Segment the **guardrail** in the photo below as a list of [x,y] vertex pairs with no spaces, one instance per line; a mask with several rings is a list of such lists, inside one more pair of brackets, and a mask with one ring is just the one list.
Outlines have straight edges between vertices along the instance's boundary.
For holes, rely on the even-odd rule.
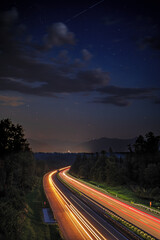
[[58,180],[63,184],[72,192],[82,201],[86,204],[87,204],[94,212],[96,208],[96,212],[111,224],[114,225],[115,228],[122,233],[128,238],[131,240],[140,240],[144,239],[151,240],[157,240],[157,239],[143,230],[139,228],[133,224],[127,221],[109,209],[103,206],[99,203],[89,197],[80,191],[76,189],[62,179],[61,178],[58,172],[57,176]]

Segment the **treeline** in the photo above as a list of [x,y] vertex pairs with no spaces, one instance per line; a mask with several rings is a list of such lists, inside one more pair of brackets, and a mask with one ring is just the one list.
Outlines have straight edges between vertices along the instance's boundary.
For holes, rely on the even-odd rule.
[[[72,164],[76,158],[76,154],[72,154],[62,155],[64,154],[38,153],[34,154],[32,151],[26,138],[25,139],[24,131],[21,125],[18,124],[14,125],[10,119],[4,119],[0,121],[0,239],[9,240],[23,240],[23,232],[25,221],[28,211],[28,206],[25,201],[27,197],[31,192],[38,184],[43,175],[49,171],[63,167]],[[35,236],[33,231],[34,238]]]
[[5,119],[0,121],[0,239],[23,239],[22,231],[25,218],[25,212],[27,211],[25,201],[25,196],[32,188],[35,182],[35,160],[32,152],[27,141],[24,136],[24,132],[22,126],[18,124],[14,125],[9,119]]
[[124,159],[116,157],[114,153],[110,152],[110,156],[107,156],[105,151],[100,152],[102,153],[90,154],[78,155],[77,159],[73,164],[70,170],[71,174],[77,177],[99,182],[104,182],[109,185],[126,185],[130,187],[138,196],[145,198],[152,198],[158,200],[160,197],[160,159],[159,144],[160,136],[155,136],[152,132],[148,132],[144,137],[140,135],[132,146],[129,144],[129,152]]
[[75,153],[49,153],[37,152],[39,153],[34,153],[35,158],[36,162],[36,174],[39,176],[41,176],[50,171],[54,169],[58,169],[67,166],[72,165],[73,163],[76,159],[77,154]]

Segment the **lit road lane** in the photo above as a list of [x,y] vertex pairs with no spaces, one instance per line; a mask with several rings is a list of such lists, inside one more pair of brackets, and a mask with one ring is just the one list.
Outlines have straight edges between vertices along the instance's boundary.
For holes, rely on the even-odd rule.
[[[78,209],[74,206],[66,195],[66,194],[63,193],[57,185],[57,182],[55,185],[55,178],[53,178],[53,183],[55,187],[58,191],[63,199],[68,210],[72,212],[72,216],[73,216],[85,232],[87,232],[83,229],[85,228],[93,235],[95,239],[100,240],[104,239],[105,240],[107,239],[99,232],[98,231],[86,218],[82,215],[80,211],[78,211]],[[88,238],[92,239],[89,234],[87,234]],[[69,190],[65,188],[67,191]],[[71,195],[70,191],[69,194],[70,195]],[[77,221],[78,218],[79,221]]]
[[75,240],[82,239],[94,239],[98,240],[105,239],[103,240],[107,239],[101,235],[82,215],[71,203],[67,198],[55,184],[52,180],[52,176],[56,174],[56,171],[53,172],[45,175],[44,178],[44,187],[46,194],[51,206],[56,218],[63,235],[65,239],[77,239]]
[[[80,214],[82,214],[85,219],[85,221],[89,223],[89,225],[91,225],[93,229],[97,229],[95,231],[97,232],[101,239],[104,239],[104,235],[107,240],[127,240],[127,238],[118,231],[106,221],[99,215],[97,213],[97,206],[94,212],[93,208],[95,207],[91,208],[82,201],[83,200],[78,198],[65,187],[56,177],[55,175],[53,178],[54,182],[59,189],[63,192],[70,202],[72,204],[76,207]],[[83,199],[86,203],[85,199],[86,199],[83,195]]]
[[70,177],[65,174],[66,170],[60,173],[61,178],[82,192],[101,204],[119,215],[142,229],[157,238],[160,239],[160,219],[159,219],[139,210],[128,205],[102,193]]
[[80,228],[80,226],[76,220],[76,219],[70,210],[68,209],[63,200],[58,193],[55,187],[52,182],[52,178],[51,180],[52,175],[56,174],[57,171],[54,171],[54,172],[46,174],[43,179],[43,184],[45,192],[51,207],[59,226],[61,232],[65,240],[70,240],[75,239],[79,240],[84,239],[88,239],[88,238],[87,234],[84,234]]

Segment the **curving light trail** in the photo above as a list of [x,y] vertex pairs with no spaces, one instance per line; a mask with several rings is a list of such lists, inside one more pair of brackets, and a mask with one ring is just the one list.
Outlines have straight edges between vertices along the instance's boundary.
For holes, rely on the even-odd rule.
[[145,230],[147,232],[160,239],[160,219],[157,218],[139,210],[124,203],[105,194],[78,181],[73,178],[66,175],[66,171],[67,172],[69,168],[60,172],[60,177],[65,181],[72,186],[90,197],[95,200],[99,203],[115,212],[119,215],[141,228]]
[[[84,239],[89,239],[94,240],[92,239],[101,240],[108,240],[89,222],[82,214],[70,201],[63,193],[58,187],[52,179],[53,175],[57,173],[57,171],[56,171],[49,173],[49,182],[50,186],[56,195],[58,200],[65,210],[67,210],[67,213],[73,223],[80,232]],[[87,238],[85,237],[83,236],[87,236]]]

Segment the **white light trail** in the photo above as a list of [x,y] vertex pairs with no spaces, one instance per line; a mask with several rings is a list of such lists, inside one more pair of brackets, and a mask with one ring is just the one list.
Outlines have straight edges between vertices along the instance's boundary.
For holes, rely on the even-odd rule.
[[[54,174],[58,171],[53,171],[55,172],[50,173],[49,177],[49,181],[50,185],[56,193],[59,196],[57,196],[60,201],[61,205],[65,206],[68,210],[74,217],[75,220],[76,218],[76,221],[83,230],[82,232],[84,231],[91,240],[93,240],[93,239],[89,233],[91,233],[94,237],[94,238],[98,240],[102,240],[102,239],[106,240],[106,238],[90,223],[80,212],[70,201],[57,186],[53,181],[52,178],[53,174]],[[84,229],[86,228],[88,231],[88,232]],[[99,237],[100,235],[101,237],[101,238]],[[62,202],[63,200],[63,204]]]

